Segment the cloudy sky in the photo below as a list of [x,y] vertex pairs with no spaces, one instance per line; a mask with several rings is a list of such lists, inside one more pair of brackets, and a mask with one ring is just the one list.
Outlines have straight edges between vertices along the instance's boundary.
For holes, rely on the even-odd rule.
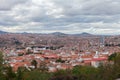
[[0,0],[0,30],[11,32],[23,32],[42,33],[61,32],[73,34],[76,33],[88,32],[94,34],[120,34],[120,0]]

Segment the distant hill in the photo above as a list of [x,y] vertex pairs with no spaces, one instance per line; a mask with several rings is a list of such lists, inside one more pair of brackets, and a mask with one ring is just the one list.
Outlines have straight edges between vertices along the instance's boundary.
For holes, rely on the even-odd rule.
[[93,34],[88,33],[84,32],[80,34],[72,34],[75,36],[93,36]]
[[53,32],[55,33],[50,33],[51,35],[58,36],[86,36],[84,37],[91,36],[95,36],[95,35],[85,32],[78,34],[67,34],[59,32]]
[[9,32],[1,31],[0,29],[0,34],[4,34]]
[[55,32],[50,34],[57,35],[67,35],[65,33],[59,32]]

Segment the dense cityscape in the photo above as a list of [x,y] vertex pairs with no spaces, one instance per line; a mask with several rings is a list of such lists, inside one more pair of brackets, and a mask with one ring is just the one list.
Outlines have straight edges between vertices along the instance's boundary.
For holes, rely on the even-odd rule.
[[47,67],[48,67],[48,71],[53,72],[59,69],[64,69],[71,68],[77,65],[90,65],[96,67],[98,67],[100,63],[107,63],[107,59],[109,55],[116,52],[120,52],[120,36],[100,36],[83,33],[79,35],[68,35],[63,33],[59,33],[55,32],[57,33],[47,34],[6,34],[1,34],[0,37],[1,39],[0,43],[2,43],[1,46],[1,51],[3,51],[5,60],[5,63],[9,64],[13,69],[13,70],[17,71],[18,67],[22,67],[23,66],[29,68],[36,68],[31,63],[34,59],[38,64],[37,66],[38,68],[41,62],[45,62]]
[[46,71],[51,73],[52,72],[56,72],[60,70],[66,70],[70,69],[70,70],[77,66],[90,66],[96,68],[97,68],[102,65],[106,65],[106,64],[110,63],[108,58],[109,58],[110,55],[120,52],[120,35],[95,35],[87,33],[75,34],[66,34],[58,32],[47,34],[20,33],[9,33],[5,32],[0,34],[0,49],[3,54],[4,63],[3,61],[4,66],[8,66],[12,68],[13,72],[17,72],[20,67],[24,67],[26,70],[30,71],[38,69],[38,71]]

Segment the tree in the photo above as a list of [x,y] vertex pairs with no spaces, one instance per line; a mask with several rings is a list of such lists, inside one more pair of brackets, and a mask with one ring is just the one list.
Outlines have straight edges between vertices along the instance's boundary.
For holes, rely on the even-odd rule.
[[54,75],[48,80],[78,80],[78,77],[75,75],[73,75],[70,69],[66,69],[68,70],[59,70],[56,72],[54,72]]
[[17,80],[23,80],[23,72],[22,67],[19,67],[17,71],[17,75],[16,73],[17,77],[16,75]]
[[65,61],[60,58],[56,60],[56,62],[65,63]]
[[0,80],[4,80],[5,78],[4,74],[3,73],[4,66],[3,63],[3,54],[0,50]]
[[32,60],[31,62],[31,66],[32,64],[35,68],[36,69],[37,68],[37,64],[38,64],[36,60]]
[[6,80],[15,80],[16,76],[15,72],[11,69],[13,68],[9,66],[7,68],[6,66],[5,73]]
[[109,62],[110,61],[114,61],[117,54],[118,53],[114,53],[112,54],[108,57]]
[[[58,76],[56,76],[49,79],[50,80],[79,80],[78,77],[71,75],[61,75],[63,76],[60,75]],[[83,79],[82,78],[82,80],[83,80]]]
[[0,73],[3,67],[3,54],[0,50]]
[[47,80],[51,77],[52,77],[53,74],[51,73],[45,72],[41,72],[36,69],[34,70],[33,70],[29,72],[24,72],[23,78],[25,78],[22,80]]
[[48,67],[47,67],[45,62],[41,62],[39,66],[39,70],[42,72],[44,72],[48,71]]
[[113,68],[114,66],[114,73],[118,79],[119,77],[120,79],[120,53],[115,53],[118,55],[115,56],[114,63]]

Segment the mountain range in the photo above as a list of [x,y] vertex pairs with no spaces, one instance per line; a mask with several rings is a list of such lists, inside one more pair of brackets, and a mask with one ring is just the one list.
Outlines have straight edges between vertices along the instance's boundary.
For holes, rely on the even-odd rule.
[[[103,35],[95,35],[95,34],[90,34],[91,33],[83,32],[83,33],[79,33],[79,34],[66,34],[66,33],[62,33],[62,32],[53,32],[53,33],[48,33],[48,34],[45,33],[37,33],[38,34],[54,35],[54,36],[103,36]],[[0,30],[0,34],[6,34],[6,33],[10,33],[10,32],[2,31],[2,30]],[[31,34],[27,32],[23,32],[23,33],[14,33],[14,34]],[[108,36],[108,35],[104,35],[104,36]],[[32,33],[33,35],[34,33]],[[111,36],[109,35],[109,36]],[[35,33],[36,34],[36,33]]]

